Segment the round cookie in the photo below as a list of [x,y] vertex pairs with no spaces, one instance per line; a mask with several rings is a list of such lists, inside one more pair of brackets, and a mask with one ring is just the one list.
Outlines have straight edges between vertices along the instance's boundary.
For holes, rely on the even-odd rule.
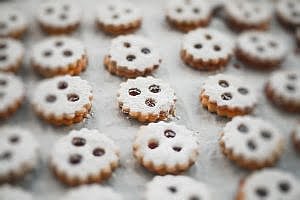
[[139,77],[135,79],[128,79],[127,81],[120,84],[120,88],[117,95],[117,100],[120,108],[123,113],[127,114],[131,117],[136,119],[141,122],[153,122],[161,120],[165,120],[175,115],[175,106],[176,98],[174,90],[166,83],[159,79],[156,79],[150,76],[146,77]]
[[31,101],[34,109],[38,116],[50,123],[56,125],[69,125],[83,121],[87,116],[91,110],[93,97],[92,92],[92,88],[86,80],[84,80],[77,76],[71,76],[67,75],[65,76],[61,76],[44,80],[39,83],[38,84],[32,96],[32,100]]
[[62,0],[58,1],[50,1],[42,3],[37,12],[37,20],[42,30],[47,33],[52,35],[69,34],[77,30],[80,24],[81,18],[81,10],[79,6],[73,1],[67,0]]
[[153,178],[153,180],[149,182],[146,186],[145,200],[155,200],[159,199],[178,200],[213,200],[212,195],[210,189],[203,183],[186,176],[176,176],[169,175],[165,176],[157,176]]
[[292,141],[296,150],[296,151],[300,152],[300,124],[297,124],[292,133]]
[[126,34],[134,32],[141,27],[142,21],[142,17],[140,9],[135,5],[127,1],[115,0],[114,0],[107,3],[103,3],[98,7],[96,19],[96,24],[98,28],[108,34],[115,35]]
[[236,77],[230,75],[222,74],[216,75],[207,77],[209,78],[204,82],[200,95],[200,101],[203,107],[207,108],[211,112],[216,113],[220,116],[225,116],[230,118],[239,115],[245,115],[251,113],[255,106],[257,102],[257,92],[247,83]]
[[107,70],[113,74],[123,77],[130,78],[134,78],[138,76],[145,76],[152,73],[156,69],[158,68],[161,62],[160,54],[157,47],[149,40],[143,37],[139,36],[131,35],[125,36],[119,36],[112,40],[110,49],[108,53],[104,59],[104,64]]
[[199,27],[204,27],[208,26],[211,20],[212,16],[212,12],[211,8],[207,3],[202,1],[203,0],[169,0],[168,3],[166,10],[166,18],[170,25],[181,31],[186,32],[195,29]]
[[192,131],[188,130],[185,126],[178,125],[174,123],[159,122],[157,123],[151,123],[146,126],[142,126],[136,136],[135,140],[133,144],[133,154],[139,163],[143,166],[150,171],[161,175],[168,174],[178,174],[189,169],[196,161],[199,153],[197,140]]
[[51,77],[59,75],[67,75],[65,74],[74,75],[78,75],[87,68],[88,60],[86,50],[82,42],[74,38],[61,36],[56,36],[45,39],[39,42],[33,46],[31,58],[31,63],[33,67],[36,72],[45,77]]
[[298,180],[291,174],[287,172],[275,169],[263,169],[265,170],[258,171],[251,174],[246,179],[241,181],[238,189],[238,193],[235,200],[276,200],[274,199],[294,200],[299,199],[300,193],[300,184]]
[[287,48],[284,42],[279,37],[275,36],[270,33],[261,32],[257,31],[250,31],[241,34],[237,39],[236,50],[236,57],[242,62],[248,66],[256,69],[267,70],[279,66],[283,61],[287,55]]
[[295,30],[300,24],[300,2],[297,0],[279,0],[276,6],[276,15],[279,22],[285,27],[289,30]]
[[266,84],[265,89],[265,93],[269,100],[275,105],[280,108],[281,108],[286,111],[291,112],[299,113],[300,111],[300,72],[297,70],[280,70],[282,71],[277,71],[272,73],[269,79]]
[[225,34],[217,30],[209,28],[204,28],[202,29],[198,29],[190,32],[185,35],[182,42],[181,49],[181,58],[183,62],[192,67],[201,70],[214,70],[219,69],[226,66],[230,60],[231,56],[233,53],[234,44],[232,40]]
[[111,188],[109,187],[105,187],[94,184],[95,185],[87,185],[81,186],[68,192],[60,199],[63,200],[79,200],[88,198],[90,200],[123,200],[123,198]]
[[71,131],[68,135],[64,136],[56,142],[51,153],[50,160],[50,167],[57,178],[64,183],[71,186],[101,182],[109,178],[115,168],[117,168],[119,161],[119,149],[112,140],[103,134],[98,132],[98,130],[91,130],[85,128]]
[[0,37],[10,37],[18,39],[21,38],[26,31],[27,27],[27,20],[20,10],[17,10],[12,8],[6,7],[4,7],[0,9]]
[[16,73],[19,69],[22,63],[22,62],[24,55],[24,49],[22,44],[18,41],[14,39],[8,38],[0,38],[0,71],[5,72],[11,72]]
[[21,106],[25,97],[25,90],[23,82],[16,76],[12,74],[8,73],[0,73],[0,99],[1,97],[0,106],[0,119],[4,119],[9,117],[17,111]]
[[225,156],[239,166],[246,169],[254,170],[272,166],[276,164],[282,154],[284,142],[282,137],[277,129],[270,123],[266,121],[261,119],[248,116],[244,116],[242,117],[236,117],[231,121],[227,123],[222,132],[222,135],[219,141],[220,146],[222,151]]
[[0,194],[1,200],[33,200],[33,198],[31,194],[27,192],[22,189],[17,187],[13,187],[9,185],[5,185],[0,187]]
[[250,1],[238,0],[233,0],[235,1],[230,1],[225,4],[225,12],[226,20],[229,26],[235,30],[241,31],[248,30],[267,30],[269,27],[272,16],[272,9],[271,9],[269,4],[261,2]]
[[1,134],[0,135],[0,182],[13,182],[22,178],[33,170],[37,166],[38,162],[38,152],[39,146],[37,141],[32,134],[28,131],[22,128],[10,127],[2,127],[0,130]]

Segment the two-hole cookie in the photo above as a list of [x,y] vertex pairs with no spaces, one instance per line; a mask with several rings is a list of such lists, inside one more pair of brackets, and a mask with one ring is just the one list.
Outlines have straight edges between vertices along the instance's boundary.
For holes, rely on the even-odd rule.
[[281,0],[277,3],[276,8],[276,14],[278,19],[281,24],[289,30],[293,30],[299,26],[300,24],[300,2],[297,0]]

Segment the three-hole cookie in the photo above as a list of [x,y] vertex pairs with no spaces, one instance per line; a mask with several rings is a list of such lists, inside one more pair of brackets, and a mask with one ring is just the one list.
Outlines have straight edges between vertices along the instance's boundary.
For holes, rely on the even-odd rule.
[[93,94],[92,96],[92,89],[88,82],[76,76],[68,76],[61,76],[49,79],[45,79],[38,84],[33,94],[32,99],[32,104],[35,111],[40,117],[52,124],[57,125],[69,125],[83,121],[87,116],[91,110]]
[[50,165],[53,172],[58,179],[64,183],[72,186],[90,183],[96,183],[104,181],[110,177],[114,169],[118,166],[119,160],[119,149],[113,141],[105,135],[95,130],[84,129],[71,131],[68,135],[64,136],[56,142],[51,153],[50,160]]
[[104,64],[107,70],[113,74],[124,77],[130,78],[134,78],[138,76],[144,76],[150,74],[160,66],[161,60],[160,54],[157,47],[149,40],[141,36],[129,35],[127,36],[120,36],[112,40],[110,49],[108,53],[104,59]]
[[223,130],[222,135],[219,142],[221,149],[223,153],[226,157],[234,162],[238,165],[244,168],[253,170],[256,169],[273,166],[280,157],[282,153],[283,149],[283,139],[278,130],[270,123],[266,121],[259,118],[246,116],[242,117],[236,117],[231,121],[227,123]]
[[142,126],[136,136],[135,140],[133,144],[133,154],[139,163],[143,166],[150,171],[163,175],[166,174],[178,174],[188,169],[196,162],[198,155],[199,151],[199,147],[196,138],[193,134],[193,132],[189,130],[184,126],[178,125],[174,123],[159,122],[157,123],[151,123],[146,126]]
[[159,79],[148,76],[149,77],[139,77],[135,79],[128,79],[127,81],[120,84],[120,88],[117,95],[118,104],[122,112],[129,115],[131,117],[136,119],[141,122],[153,122],[161,120],[165,120],[169,118],[173,115],[175,115],[175,106],[176,98],[174,90],[166,83]]
[[78,75],[87,68],[88,61],[85,48],[81,41],[74,38],[61,36],[57,36],[55,37],[51,37],[43,40],[33,46],[31,58],[33,68],[40,74],[45,77],[52,77],[58,75],[67,75],[65,74],[74,75]]
[[198,29],[190,32],[185,35],[182,42],[181,49],[181,59],[188,65],[194,68],[202,70],[214,70],[219,69],[226,66],[230,59],[233,52],[234,44],[232,40],[225,34],[217,30],[209,28],[202,29]]
[[27,192],[22,189],[17,187],[13,187],[9,185],[5,185],[0,187],[0,195],[1,199],[6,200],[21,200],[19,199],[26,200],[33,200],[33,196],[28,192]]
[[278,21],[285,27],[289,30],[293,30],[299,26],[300,24],[300,2],[297,0],[281,0],[277,3],[276,8],[276,13]]
[[207,80],[205,81],[201,90],[200,99],[202,106],[206,108],[211,112],[216,113],[221,116],[232,117],[239,115],[243,115],[248,114],[253,110],[256,104],[257,100],[257,95],[255,90],[245,82],[238,78],[230,75],[222,74],[217,74],[219,75],[209,76]]

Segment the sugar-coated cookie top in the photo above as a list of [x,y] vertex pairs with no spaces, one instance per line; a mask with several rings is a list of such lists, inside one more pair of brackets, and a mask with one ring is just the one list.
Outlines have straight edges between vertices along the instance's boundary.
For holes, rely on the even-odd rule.
[[20,31],[26,28],[27,24],[27,20],[20,10],[18,10],[11,8],[6,7],[2,7],[0,10],[0,37],[9,35],[10,33]]
[[134,112],[139,112],[147,114],[151,113],[154,114],[158,114],[162,111],[169,111],[171,107],[173,107],[175,103],[176,98],[174,90],[170,86],[170,85],[166,83],[159,79],[154,78],[150,76],[146,77],[139,77],[135,79],[128,79],[127,81],[120,84],[120,88],[118,92],[118,101],[121,102],[124,109],[127,108]]
[[194,59],[201,59],[205,61],[213,60],[222,58],[224,59],[228,57],[233,53],[234,43],[232,39],[224,33],[220,31],[210,28],[199,28],[186,34],[183,38],[182,45],[182,49],[187,51],[187,53],[192,55]]
[[179,22],[192,22],[202,20],[206,20],[210,18],[211,14],[211,7],[205,2],[201,0],[169,0],[167,6],[166,11],[166,15],[173,20],[175,20]]
[[280,96],[286,101],[299,104],[300,102],[300,74],[299,70],[281,70],[279,71],[273,72],[270,77],[268,83],[270,87],[273,91],[276,94]]
[[243,81],[239,78],[231,75],[223,74],[216,74],[218,75],[209,76],[207,80],[204,83],[202,88],[205,95],[209,97],[209,101],[217,103],[217,106],[227,106],[230,108],[239,108],[241,109],[253,107],[257,102],[257,92],[247,83]]
[[98,6],[97,15],[97,20],[99,23],[103,23],[104,25],[108,25],[119,26],[123,25],[125,26],[129,24],[137,21],[142,20],[142,15],[140,9],[135,5],[125,0],[124,1],[120,0],[114,0],[107,2],[103,3],[103,2]]
[[20,188],[9,186],[11,185],[5,185],[0,187],[0,200],[33,200],[33,198],[31,194],[27,192]]
[[270,33],[255,31],[249,31],[243,33],[238,37],[237,44],[237,48],[241,49],[244,52],[255,58],[263,60],[274,60],[283,59],[287,54],[287,48],[284,42],[281,38],[274,35]]
[[69,0],[51,0],[53,1],[49,1],[42,3],[38,10],[37,15],[37,20],[41,23],[47,26],[55,27],[59,28],[63,28],[74,25],[79,23],[81,19],[81,10],[79,6],[73,1]]
[[150,200],[165,199],[172,200],[211,200],[212,198],[210,189],[203,183],[197,181],[189,177],[180,175],[178,176],[169,175],[165,176],[158,176],[154,177],[152,181],[150,181],[146,186],[145,200]]
[[92,89],[90,85],[87,81],[82,79],[78,76],[71,76],[67,75],[65,76],[60,76],[53,78],[42,80],[37,86],[33,94],[32,99],[33,104],[37,110],[42,112],[46,115],[53,115],[57,117],[64,115],[75,116],[75,113],[84,109],[84,106],[91,103]]
[[295,24],[295,26],[300,24],[300,1],[298,0],[280,0],[277,4],[276,9],[278,14],[289,23]]
[[196,160],[198,152],[198,148],[197,140],[192,131],[181,125],[178,125],[174,123],[159,122],[157,123],[151,123],[146,126],[142,126],[137,134],[134,142],[134,146],[137,147],[139,152],[143,157],[144,162],[150,161],[157,165],[165,165],[170,167],[175,166],[179,164],[189,163],[190,160]]
[[223,130],[223,135],[220,140],[223,141],[226,149],[232,150],[233,154],[237,156],[240,156],[247,160],[264,161],[269,159],[271,160],[276,152],[280,150],[283,144],[283,139],[278,130],[270,123],[265,120],[258,118],[247,116],[239,117],[232,118],[232,121],[228,122]]
[[87,199],[90,200],[122,200],[123,198],[111,188],[98,185],[94,184],[96,185],[86,185],[78,187],[79,188],[72,189],[65,195],[60,199],[62,200],[80,200],[89,198]]
[[49,69],[57,69],[66,67],[71,64],[76,64],[76,62],[80,60],[85,54],[85,48],[81,41],[74,38],[63,36],[55,36],[53,37],[49,37],[39,42],[33,46],[32,53],[32,59],[35,64],[39,65],[39,67]]
[[101,133],[97,130],[91,130],[84,128],[80,130],[75,130],[71,131],[68,135],[64,136],[57,141],[54,146],[51,153],[50,160],[51,165],[54,165],[58,170],[63,172],[69,177],[76,177],[80,178],[85,179],[89,176],[98,176],[101,171],[110,168],[111,163],[118,162],[119,158],[119,149],[113,141],[105,135]]
[[6,73],[0,73],[0,99],[1,97],[0,106],[0,112],[2,112],[6,111],[7,108],[12,106],[19,101],[25,96],[25,92],[24,85],[20,78],[12,74]]
[[294,130],[295,138],[297,141],[300,141],[300,124],[297,124]]
[[298,180],[292,175],[286,172],[280,170],[274,169],[266,169],[254,173],[247,177],[244,183],[243,188],[244,200],[262,200],[260,199],[269,200],[280,200],[278,199],[287,200],[298,200],[300,196],[300,184]]
[[15,65],[17,65],[19,60],[23,58],[24,50],[23,45],[18,41],[14,39],[8,38],[0,38],[0,70],[6,70]]
[[0,177],[8,175],[11,171],[18,172],[25,166],[35,167],[38,161],[38,151],[39,145],[37,141],[32,134],[28,131],[22,128],[10,127],[4,127],[0,129],[1,134],[0,135]]
[[159,65],[161,60],[160,55],[158,49],[151,41],[144,37],[135,35],[129,35],[125,36],[120,36],[112,40],[110,49],[109,50],[110,59],[116,62],[116,66],[127,68],[131,70],[136,70],[142,71],[150,67]]

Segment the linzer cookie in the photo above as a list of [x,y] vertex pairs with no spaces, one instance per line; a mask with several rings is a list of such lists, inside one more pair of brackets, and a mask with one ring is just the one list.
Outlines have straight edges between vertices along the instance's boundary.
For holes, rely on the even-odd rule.
[[123,200],[123,198],[111,188],[109,187],[105,187],[94,184],[95,185],[87,185],[81,186],[70,191],[60,199],[61,200],[67,200],[84,199],[88,198],[90,200],[100,200],[98,199],[105,200]]
[[171,117],[175,115],[175,106],[176,98],[174,90],[170,86],[170,85],[158,79],[148,76],[150,77],[139,77],[135,79],[128,79],[127,81],[120,84],[120,88],[117,95],[118,104],[122,112],[129,115],[131,117],[136,119],[141,122],[153,122],[161,120],[166,120]]
[[176,176],[168,175],[166,176],[157,176],[153,178],[153,180],[149,182],[146,186],[145,200],[155,200],[159,199],[178,200],[213,200],[210,190],[206,184],[197,181],[189,177],[185,176]]
[[270,5],[266,3],[262,2],[257,2],[241,0],[236,0],[232,1],[228,1],[225,5],[225,12],[226,20],[230,27],[231,27],[236,30],[240,31],[249,30],[266,30],[270,27],[269,26],[272,16],[272,9]]
[[19,109],[22,104],[25,97],[25,90],[23,82],[16,76],[12,74],[8,73],[0,73],[0,99],[1,97],[0,106],[0,119],[4,119],[9,117],[13,114]]
[[231,121],[227,123],[223,130],[219,143],[222,151],[225,156],[239,166],[246,169],[254,170],[275,165],[281,155],[283,151],[283,139],[278,130],[270,123],[266,121],[259,118],[245,116],[243,117],[236,117]]
[[300,151],[300,124],[297,124],[292,133],[292,140],[295,148],[299,153]]
[[220,116],[225,116],[230,118],[239,115],[245,115],[251,113],[255,106],[257,102],[257,92],[247,83],[236,77],[229,75],[221,74],[217,74],[219,75],[209,76],[208,78],[204,83],[201,91],[200,98],[201,103],[203,107],[207,108],[211,112],[216,113]]
[[201,70],[214,70],[219,69],[226,66],[230,59],[233,52],[234,44],[232,40],[228,36],[221,32],[217,30],[209,28],[201,28],[190,32],[185,35],[182,42],[181,53],[181,59],[188,65],[194,68]]
[[93,97],[92,93],[92,89],[88,82],[76,76],[72,77],[68,75],[43,80],[38,84],[33,94],[32,100],[32,104],[35,111],[41,118],[50,123],[56,125],[69,125],[83,121],[87,116],[91,110]]
[[25,32],[27,28],[27,20],[20,10],[18,10],[6,7],[2,7],[0,10],[0,37],[10,37],[18,39],[22,37]]
[[157,47],[149,40],[143,37],[139,36],[131,35],[126,36],[120,36],[112,40],[111,46],[108,53],[104,59],[104,64],[107,70],[113,74],[124,77],[130,78],[134,78],[138,76],[144,76],[150,74],[160,66],[161,60],[160,54]]
[[236,55],[239,60],[248,66],[254,68],[263,70],[267,70],[278,66],[282,63],[285,58],[287,54],[287,48],[283,41],[279,37],[275,36],[270,33],[261,32],[257,31],[250,31],[241,34],[238,38],[237,42],[236,51]]
[[161,175],[168,174],[178,174],[189,169],[196,161],[199,153],[199,149],[196,138],[193,134],[193,132],[189,130],[184,126],[178,125],[174,123],[158,122],[160,123],[151,123],[146,126],[142,126],[136,136],[135,140],[133,144],[133,153],[138,162],[143,166],[150,171]]
[[27,192],[22,189],[17,187],[13,187],[9,185],[5,185],[0,187],[0,196],[2,200],[21,200],[19,199],[26,200],[33,200],[33,199],[32,195],[28,192]]
[[276,13],[278,21],[285,27],[289,30],[295,30],[300,24],[300,2],[297,0],[280,0],[277,4],[276,9]]
[[243,180],[241,180],[235,200],[273,200],[277,199],[286,200],[294,200],[299,199],[300,193],[300,182],[291,174],[287,172],[275,169],[267,169],[255,172],[247,177]]
[[18,41],[14,39],[6,38],[0,38],[0,71],[5,72],[11,72],[16,73],[19,69],[22,63],[23,58],[24,54],[24,49],[22,44]]
[[79,6],[73,1],[67,0],[59,0],[61,1],[55,0],[57,1],[49,1],[42,3],[42,4],[38,10],[37,15],[37,21],[39,22],[41,29],[45,32],[49,34],[55,35],[62,34],[69,34],[77,30],[80,24],[81,18],[81,10]]
[[272,73],[266,85],[265,90],[266,95],[271,102],[275,105],[283,109],[284,110],[291,112],[300,112],[300,72],[297,70],[287,70],[283,71],[279,71]]
[[115,0],[113,0],[108,3],[102,4],[99,7],[97,11],[96,24],[99,29],[109,34],[114,35],[126,34],[134,32],[141,27],[142,21],[142,17],[140,9],[135,5],[127,1]]
[[0,182],[13,182],[17,180],[21,179],[30,172],[37,166],[38,162],[38,150],[39,146],[36,140],[32,134],[28,131],[20,128],[10,127],[4,127],[0,129],[1,134],[0,135]]
[[212,16],[212,12],[211,8],[207,3],[202,1],[203,0],[169,0],[168,3],[166,11],[166,18],[169,23],[175,28],[184,32],[187,32],[191,30],[195,29],[199,27],[204,27],[208,26],[211,20]]
[[55,143],[50,158],[50,166],[55,176],[62,182],[68,185],[73,186],[77,185],[102,182],[110,177],[114,169],[118,166],[119,160],[119,149],[111,139],[96,130],[91,130],[84,128],[83,129],[71,131],[68,135],[64,136]]
[[32,50],[32,54],[31,59],[34,70],[40,74],[45,77],[51,77],[59,75],[67,75],[65,74],[73,75],[77,75],[86,69],[88,62],[86,51],[84,46],[81,41],[74,38],[61,36],[55,36],[57,37],[52,37],[45,39],[34,45]]

